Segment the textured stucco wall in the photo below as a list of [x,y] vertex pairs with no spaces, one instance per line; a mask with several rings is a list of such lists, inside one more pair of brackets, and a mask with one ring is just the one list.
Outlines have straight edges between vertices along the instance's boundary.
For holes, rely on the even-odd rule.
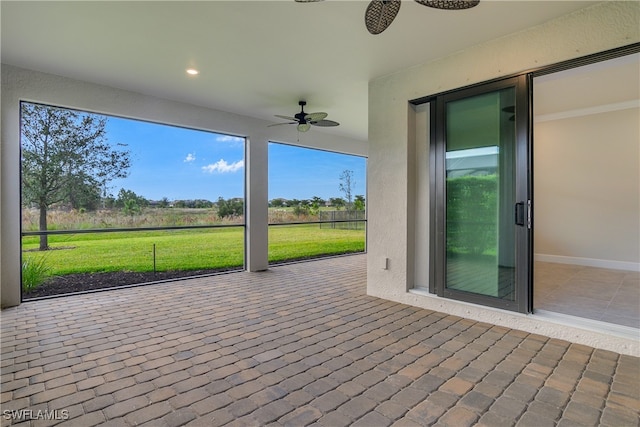
[[[429,211],[409,200],[423,184],[428,174],[428,164],[421,162],[417,165],[420,174],[413,165],[419,140],[416,129],[425,114],[407,105],[408,101],[444,91],[631,44],[640,41],[640,2],[608,2],[598,4],[521,32],[485,43],[447,57],[372,81],[369,86],[369,152],[368,173],[369,199],[367,291],[371,295],[501,325],[631,354],[640,354],[640,347],[637,341],[585,330],[537,318],[458,302],[409,291],[413,287],[427,285],[416,281],[428,276],[428,259],[416,259],[416,244],[413,231],[428,227]],[[381,268],[384,258],[389,258],[387,271]]]
[[368,145],[366,141],[335,137],[323,132],[308,132],[301,144],[296,142],[297,132],[294,127],[267,127],[268,122],[256,119],[167,100],[11,66],[3,64],[1,69],[2,85],[0,191],[0,250],[3,255],[0,261],[0,290],[2,308],[20,304],[20,233],[19,130],[19,101],[25,100],[95,112],[247,137],[246,168],[247,198],[247,250],[246,267],[252,271],[266,269],[268,265],[267,253],[268,183],[268,141],[276,141],[350,154],[368,156]]

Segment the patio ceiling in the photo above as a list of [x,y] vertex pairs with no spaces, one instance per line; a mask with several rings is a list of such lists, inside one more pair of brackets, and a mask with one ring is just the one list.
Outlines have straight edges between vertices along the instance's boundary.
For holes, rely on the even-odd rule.
[[[483,42],[531,27],[596,3],[591,1],[481,1],[478,7],[462,11],[444,11],[428,8],[411,1],[404,1],[396,20],[384,33],[375,36],[368,33],[363,22],[368,1],[329,1],[314,3],[264,0],[260,1],[134,2],[37,2],[3,1],[1,5],[1,57],[3,63],[106,85],[275,122],[274,114],[294,115],[298,110],[297,100],[308,100],[307,111],[327,111],[330,119],[339,121],[342,126],[316,130],[367,140],[368,82],[372,79],[439,58]],[[200,75],[191,78],[184,72],[189,67],[200,69]]]

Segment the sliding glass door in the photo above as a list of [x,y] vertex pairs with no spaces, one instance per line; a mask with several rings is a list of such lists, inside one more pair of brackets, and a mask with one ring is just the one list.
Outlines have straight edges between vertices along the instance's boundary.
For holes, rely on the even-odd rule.
[[435,176],[435,198],[433,204],[436,221],[436,248],[433,260],[435,289],[440,296],[523,312],[531,311],[530,290],[530,236],[531,224],[528,171],[529,159],[528,89],[527,78],[523,76],[454,92],[437,98],[435,112],[435,136],[433,140]]

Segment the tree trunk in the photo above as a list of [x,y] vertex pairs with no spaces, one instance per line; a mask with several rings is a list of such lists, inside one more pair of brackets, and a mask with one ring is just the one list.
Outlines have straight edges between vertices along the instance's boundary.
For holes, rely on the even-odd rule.
[[[47,209],[46,205],[40,205],[39,228],[40,231],[47,231]],[[40,240],[39,251],[45,251],[49,249],[48,244],[48,235],[40,235]]]

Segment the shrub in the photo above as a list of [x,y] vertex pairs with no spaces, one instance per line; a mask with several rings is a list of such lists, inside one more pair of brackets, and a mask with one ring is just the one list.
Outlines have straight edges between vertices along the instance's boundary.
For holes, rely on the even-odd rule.
[[39,257],[33,256],[25,257],[22,264],[22,285],[23,291],[28,291],[34,289],[44,282],[50,276],[50,269],[46,264],[46,258],[43,256]]
[[234,198],[226,200],[221,197],[219,197],[217,204],[217,210],[219,218],[230,218],[242,216],[244,213],[244,201],[240,198]]
[[484,176],[466,176],[447,179],[447,244],[449,250],[478,255],[488,250],[495,250],[497,246],[497,227],[498,185],[496,174]]
[[310,209],[308,205],[300,203],[293,207],[293,212],[298,218],[301,216],[305,215],[305,216],[310,214]]

